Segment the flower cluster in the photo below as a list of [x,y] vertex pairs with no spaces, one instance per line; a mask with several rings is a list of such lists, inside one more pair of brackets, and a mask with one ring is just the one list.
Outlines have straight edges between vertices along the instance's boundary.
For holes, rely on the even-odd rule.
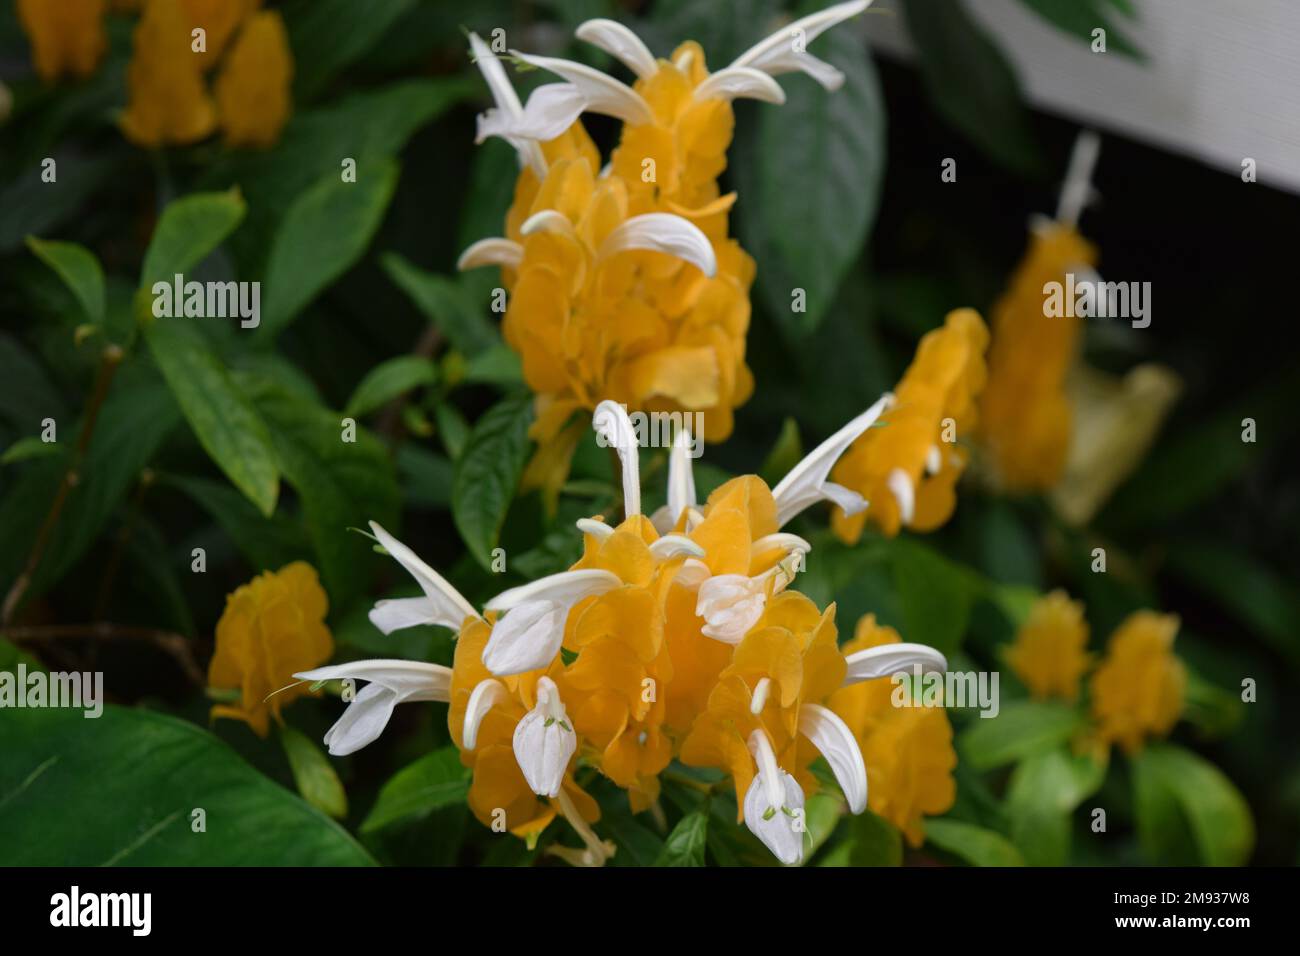
[[[1090,677],[1090,709],[1093,722],[1091,738],[1105,747],[1117,743],[1129,754],[1139,751],[1148,738],[1167,736],[1183,712],[1187,677],[1184,665],[1173,652],[1173,642],[1179,626],[1178,616],[1142,610],[1129,615],[1111,636],[1104,656]],[[1072,702],[1078,699],[1081,681],[1093,662],[1086,650],[1088,630],[1081,603],[1071,601],[1064,592],[1056,591],[1037,601],[1007,652],[1008,664],[1036,698],[1060,697]]]
[[860,708],[842,689],[911,669],[945,670],[944,656],[927,646],[869,639],[848,654],[838,648],[834,605],[823,611],[790,587],[811,549],[806,540],[780,529],[803,510],[825,499],[853,512],[867,501],[827,479],[838,456],[892,405],[888,395],[823,443],[772,489],[754,475],[731,479],[701,503],[696,500],[687,432],[679,432],[670,457],[667,504],[650,516],[642,514],[636,433],[625,409],[609,400],[598,404],[592,423],[603,443],[617,449],[621,461],[625,520],[613,526],[599,516],[579,521],[585,552],[571,569],[501,593],[478,611],[411,550],[372,522],[377,541],[420,583],[421,597],[379,601],[370,617],[384,633],[420,624],[444,625],[459,634],[452,667],[396,660],[347,663],[299,672],[300,680],[368,680],[325,739],[332,754],[350,754],[379,736],[397,702],[446,700],[450,733],[473,777],[468,803],[485,825],[503,824],[514,834],[530,839],[561,813],[585,840],[574,861],[598,865],[613,851],[591,829],[599,809],[574,778],[580,765],[593,768],[627,791],[634,811],[650,807],[659,794],[659,774],[675,756],[688,765],[723,769],[735,782],[740,819],[785,863],[802,859],[804,797],[818,786],[808,767],[819,755],[826,759],[853,813],[868,806],[868,773],[862,750],[872,748],[917,792],[897,798],[902,810],[882,809],[913,833],[920,812],[931,812],[946,799],[929,774],[952,769],[947,755],[915,767],[893,747],[911,742],[948,744],[947,724],[899,725],[877,707]]
[[[497,104],[479,118],[478,139],[499,135],[516,147],[521,168],[503,237],[479,240],[462,254],[459,268],[499,265],[510,298],[502,329],[507,342],[521,357],[525,379],[538,398],[532,437],[551,448],[530,474],[529,483],[553,487],[563,480],[583,425],[572,416],[608,398],[637,410],[702,412],[703,440],[722,441],[733,431],[733,410],[749,398],[754,384],[744,357],[755,263],[728,233],[728,215],[737,195],[722,195],[718,184],[734,129],[733,100],[745,97],[781,104],[785,97],[773,75],[802,70],[832,91],[843,84],[843,74],[804,49],[820,32],[865,10],[870,0],[853,0],[803,18],[750,49],[729,66],[711,74],[699,44],[685,42],[667,59],[656,59],[637,36],[621,24],[600,18],[580,25],[575,35],[609,53],[637,77],[631,87],[582,63],[510,51],[517,62],[555,74],[565,82],[539,86],[522,105],[500,60],[478,36],[471,36],[471,49]],[[619,144],[604,167],[579,118],[584,111],[608,115],[623,121]]]

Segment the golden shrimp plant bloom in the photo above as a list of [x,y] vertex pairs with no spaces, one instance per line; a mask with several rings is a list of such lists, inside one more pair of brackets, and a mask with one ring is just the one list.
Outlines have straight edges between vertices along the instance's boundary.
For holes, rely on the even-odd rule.
[[[478,140],[497,135],[513,144],[522,166],[503,237],[480,240],[462,253],[459,268],[499,265],[510,299],[502,330],[508,344],[521,356],[525,380],[538,398],[532,437],[545,446],[529,471],[528,483],[554,488],[562,481],[583,426],[570,418],[609,399],[638,411],[702,412],[701,439],[716,442],[731,435],[734,410],[749,398],[754,384],[744,357],[755,263],[728,233],[728,213],[737,196],[721,196],[718,184],[734,128],[731,102],[743,96],[780,104],[785,98],[773,75],[801,69],[832,90],[844,82],[840,73],[802,48],[822,31],[865,10],[870,0],[854,0],[803,18],[757,45],[725,69],[710,74],[698,43],[682,44],[670,60],[656,59],[635,34],[617,22],[599,18],[582,24],[575,33],[625,64],[638,77],[632,87],[581,63],[511,51],[516,60],[559,76],[564,82],[540,86],[521,104],[500,61],[479,37],[471,35],[471,48],[496,104],[479,118]],[[610,115],[623,122],[619,144],[604,167],[579,118],[584,111]]]
[[847,543],[856,543],[868,521],[889,537],[896,535],[902,526],[928,532],[947,522],[955,506],[955,486],[967,463],[969,452],[959,439],[975,427],[976,399],[986,382],[984,355],[989,333],[978,313],[968,308],[950,312],[943,326],[926,334],[918,345],[916,356],[900,382],[879,427],[862,435],[834,468],[834,479],[870,501],[866,510],[851,515],[839,509],[831,520],[835,533]]
[[227,717],[244,721],[260,736],[266,736],[272,715],[279,722],[282,708],[308,691],[298,684],[283,690],[293,672],[318,665],[333,656],[333,638],[324,622],[329,601],[312,566],[296,561],[275,572],[265,572],[230,594],[216,629],[216,647],[209,669],[209,686],[214,689],[235,689],[240,693],[236,702],[219,704],[211,708],[211,718]]
[[1035,602],[1007,652],[1006,658],[1013,671],[1036,699],[1060,698],[1073,702],[1078,698],[1081,680],[1091,663],[1087,648],[1089,631],[1082,604],[1071,600],[1064,591],[1056,590]]
[[853,813],[866,807],[868,773],[854,733],[826,703],[838,688],[913,668],[946,669],[943,655],[920,644],[865,648],[847,656],[837,648],[833,606],[823,610],[790,588],[812,547],[781,527],[819,500],[859,509],[866,501],[829,480],[830,469],[846,448],[879,418],[887,403],[883,398],[814,450],[773,489],[753,475],[734,478],[697,503],[691,465],[689,432],[680,430],[670,453],[667,504],[650,516],[642,513],[636,431],[625,409],[610,400],[599,403],[592,420],[599,442],[617,450],[621,463],[625,520],[613,526],[599,516],[578,521],[585,549],[573,568],[506,591],[489,600],[481,613],[406,546],[372,522],[375,539],[419,582],[423,596],[377,602],[370,619],[384,633],[420,624],[438,624],[458,632],[452,667],[398,660],[362,661],[306,670],[295,675],[306,682],[348,678],[368,682],[324,739],[332,754],[349,754],[377,738],[398,702],[425,700],[446,701],[450,734],[473,775],[469,805],[481,822],[531,840],[561,814],[584,840],[582,850],[556,848],[573,863],[601,865],[614,850],[595,834],[599,808],[574,779],[578,767],[592,768],[627,791],[634,812],[649,808],[659,795],[659,775],[673,758],[726,771],[735,780],[740,818],[783,863],[803,857],[803,804],[818,782],[806,769],[819,754],[827,759]]
[[90,76],[98,66],[108,44],[104,22],[106,0],[62,0],[56,3],[45,0],[17,0],[17,10],[19,21],[31,44],[33,61],[37,73],[45,83],[52,83],[66,76],[80,79]]
[[1118,743],[1126,753],[1133,754],[1141,749],[1148,738],[1167,736],[1183,712],[1187,676],[1186,668],[1173,652],[1173,644],[1180,622],[1176,615],[1143,610],[1131,614],[1111,636],[1105,656],[1091,678],[1091,704],[1097,737],[1104,743]]

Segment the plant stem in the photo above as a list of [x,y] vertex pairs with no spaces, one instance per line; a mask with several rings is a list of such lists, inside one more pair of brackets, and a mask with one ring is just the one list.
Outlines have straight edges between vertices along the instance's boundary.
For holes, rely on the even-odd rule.
[[152,628],[121,626],[106,622],[92,624],[74,625],[42,625],[10,627],[3,628],[3,636],[17,643],[64,639],[127,640],[145,641],[153,644],[173,658],[187,677],[197,686],[203,686],[207,681],[193,654],[191,644],[186,638],[178,633]]

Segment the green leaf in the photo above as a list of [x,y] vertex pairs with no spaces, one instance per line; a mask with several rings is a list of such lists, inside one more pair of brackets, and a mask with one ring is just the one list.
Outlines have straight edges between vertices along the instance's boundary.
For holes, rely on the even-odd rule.
[[1061,703],[1023,700],[1003,703],[996,718],[975,718],[957,739],[957,746],[964,759],[977,769],[987,770],[1030,756],[1068,741],[1083,726],[1084,717],[1077,708]]
[[[756,281],[768,309],[787,335],[800,338],[815,329],[835,300],[841,281],[856,262],[877,213],[885,163],[885,111],[876,73],[861,40],[842,27],[814,42],[815,52],[845,72],[845,86],[831,94],[807,76],[792,74],[784,83],[788,100],[782,108],[764,108],[757,114],[757,130],[742,162],[736,168],[742,210],[740,226],[744,244],[761,264]],[[795,290],[803,290],[803,311],[796,311]]]
[[294,99],[299,102],[313,98],[342,70],[366,54],[383,36],[396,20],[415,6],[415,0],[371,0],[363,5],[351,0],[297,0],[286,7],[285,16],[295,66]]
[[792,417],[786,417],[777,439],[759,471],[760,476],[771,486],[775,486],[803,457],[803,451],[798,422]]
[[347,798],[343,786],[330,762],[318,745],[299,731],[287,725],[281,725],[279,731],[280,740],[284,748],[299,793],[309,803],[335,819],[341,819],[347,816]]
[[1107,51],[1113,50],[1140,62],[1145,60],[1145,56],[1119,31],[1107,17],[1105,9],[1114,0],[1020,0],[1024,4],[1051,24],[1091,45],[1093,29],[1101,28],[1106,31]]
[[464,801],[468,792],[470,771],[461,764],[458,751],[453,745],[428,754],[399,771],[384,784],[373,808],[361,826],[361,833],[370,833],[400,821],[422,817],[437,809]]
[[1016,847],[1000,834],[974,825],[949,819],[939,818],[924,821],[927,841],[937,847],[959,857],[972,865],[984,867],[1007,867],[1024,866],[1024,861]]
[[279,470],[270,433],[256,410],[232,380],[223,363],[191,320],[165,317],[152,321],[146,328],[145,336],[155,360],[177,402],[203,448],[237,488],[266,516],[274,511],[279,491]]
[[851,866],[876,867],[901,865],[903,856],[902,836],[897,827],[868,810],[848,820],[848,833],[851,849],[847,862]]
[[308,400],[272,381],[248,377],[248,388],[272,435],[281,469],[298,494],[324,582],[334,607],[344,608],[363,593],[368,585],[366,570],[375,567],[375,558],[366,539],[347,529],[364,526],[372,519],[392,529],[399,510],[398,490],[393,465],[384,445],[371,433],[358,425],[353,442],[343,442],[342,416]]
[[962,569],[935,551],[914,541],[899,538],[891,545],[894,581],[901,606],[904,624],[903,640],[931,645],[948,656],[960,649],[969,619],[972,599],[971,589]]
[[1064,746],[1031,755],[1018,764],[1011,777],[1007,793],[1007,814],[1010,820],[1012,840],[1019,848],[1028,864],[1038,866],[1063,866],[1069,862],[1071,817],[1082,801],[1099,789],[1105,778],[1107,763],[1095,760],[1090,754],[1072,755]]
[[484,568],[491,568],[491,552],[497,545],[501,528],[522,474],[530,446],[528,431],[532,418],[532,396],[523,394],[504,399],[485,413],[474,426],[463,453],[456,459],[452,495],[453,519],[470,551]]
[[1145,850],[1152,860],[1163,862],[1177,849],[1176,835],[1182,829],[1171,816],[1178,813],[1192,834],[1200,863],[1211,866],[1239,866],[1248,862],[1255,840],[1254,825],[1249,807],[1241,793],[1219,769],[1194,753],[1172,744],[1156,743],[1148,746],[1132,760],[1138,833]]
[[451,461],[445,456],[410,442],[403,442],[396,452],[396,463],[402,487],[402,499],[408,506],[438,509],[445,509],[450,506],[453,477],[453,467]]
[[709,809],[707,801],[704,806],[682,817],[670,833],[655,863],[656,866],[669,867],[699,867],[705,865],[705,851],[708,835]]
[[150,290],[157,281],[173,281],[175,275],[182,274],[202,261],[233,232],[244,218],[246,205],[238,190],[232,189],[222,193],[196,193],[173,201],[164,208],[145,254],[140,284],[143,290]]
[[770,33],[780,5],[776,0],[718,0],[705,5],[696,0],[658,0],[652,6],[652,18],[646,26],[649,41],[657,55],[667,57],[679,43],[689,39],[700,43],[708,58],[710,68],[716,71],[732,61],[752,45]]
[[38,436],[31,435],[20,438],[7,447],[3,454],[0,454],[0,466],[8,465],[27,460],[61,454],[61,450],[57,442],[47,442]]
[[[84,719],[81,709],[24,709],[7,712],[0,725],[0,831],[6,834],[3,852],[6,864],[21,866],[258,866],[313,866],[372,865],[373,860],[344,829],[293,794],[256,771],[213,735],[191,724],[160,714],[108,705],[98,719]],[[124,772],[108,773],[104,768],[121,768]],[[201,817],[205,830],[195,832]]]
[[387,253],[381,257],[381,265],[392,280],[410,299],[419,310],[447,339],[462,354],[473,357],[500,343],[500,337],[480,306],[471,300],[466,288],[460,281],[422,270],[397,253]]
[[917,51],[921,72],[930,96],[940,114],[994,160],[1021,174],[1034,174],[1043,166],[1023,101],[1017,76],[997,45],[969,15],[962,0],[906,0],[905,9],[907,27]]
[[258,336],[271,337],[289,324],[320,292],[359,260],[379,226],[397,185],[400,170],[396,159],[362,158],[358,160],[356,182],[345,182],[338,170],[329,172],[301,195],[289,209],[276,234],[267,262],[265,282],[268,299]]
[[489,384],[505,389],[524,384],[522,364],[518,354],[503,344],[497,344],[471,357],[466,365],[462,382],[470,384]]
[[437,366],[430,360],[421,356],[407,355],[392,358],[371,369],[358,385],[345,407],[344,414],[350,417],[361,417],[381,407],[406,392],[419,387],[433,385],[438,379]]
[[88,321],[97,325],[103,325],[105,310],[105,285],[103,272],[97,257],[83,246],[72,242],[49,241],[28,237],[27,244],[30,250],[56,273],[72,293],[82,308]]

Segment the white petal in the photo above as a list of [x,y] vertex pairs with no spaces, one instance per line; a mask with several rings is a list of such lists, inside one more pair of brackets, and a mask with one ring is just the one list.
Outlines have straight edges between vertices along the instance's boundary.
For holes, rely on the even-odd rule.
[[476,748],[477,734],[483,719],[494,705],[508,696],[504,685],[494,679],[485,679],[476,686],[469,699],[464,716],[461,749],[471,751]]
[[323,740],[331,755],[344,756],[352,753],[371,743],[380,736],[387,723],[398,700],[396,693],[388,688],[376,683],[371,683],[361,690],[347,707],[341,717],[326,733]]
[[932,475],[936,474],[942,469],[942,459],[940,450],[937,446],[933,445],[928,449],[925,461],[925,469],[928,475]]
[[393,691],[402,700],[427,700],[448,701],[450,696],[451,669],[442,665],[397,659],[369,659],[322,667],[293,674],[296,678],[313,682],[347,679],[366,681]]
[[682,511],[696,506],[696,491],[693,472],[691,449],[694,438],[688,430],[682,429],[676,434],[670,454],[667,495],[667,502],[675,525]]
[[538,212],[529,217],[520,227],[521,234],[526,236],[541,232],[552,232],[572,236],[574,232],[574,227],[567,217],[555,209],[546,209]]
[[414,626],[434,623],[437,616],[437,607],[427,596],[401,599],[379,600],[369,614],[369,618],[376,628],[386,635],[398,630]]
[[547,142],[560,136],[578,119],[586,105],[586,99],[575,85],[567,83],[541,85],[531,93],[520,118],[511,131],[512,135],[541,142]]
[[706,553],[704,548],[684,535],[676,534],[667,534],[650,545],[650,551],[657,558],[663,560],[683,555],[688,555],[700,558],[704,557]]
[[757,772],[744,798],[744,817],[747,826],[773,853],[783,864],[799,863],[803,853],[803,832],[795,829],[795,821],[803,819],[804,796],[796,781],[777,765],[770,741],[762,728],[751,733],[747,743],[757,765]]
[[579,531],[585,534],[589,534],[602,541],[615,533],[615,529],[603,521],[590,518],[581,518],[576,521],[576,525]]
[[799,713],[799,730],[813,743],[828,762],[848,802],[850,811],[856,815],[864,811],[867,801],[868,784],[865,765],[859,746],[851,731],[840,717],[828,708],[815,704],[807,703],[801,706]]
[[559,793],[567,766],[576,749],[576,736],[570,725],[554,684],[548,677],[540,677],[538,683],[538,704],[521,719],[514,732],[513,747],[516,759],[530,788],[538,795],[553,797]]
[[670,213],[646,213],[626,220],[608,234],[598,250],[597,259],[602,260],[621,252],[631,250],[643,250],[663,252],[677,257],[696,266],[709,278],[716,274],[716,259],[712,245],[700,228],[683,217]]
[[621,585],[621,580],[612,572],[600,569],[580,569],[561,572],[546,576],[528,584],[507,590],[493,598],[485,605],[487,610],[504,611],[527,602],[543,600],[570,605],[587,596],[604,592]]
[[784,104],[786,98],[783,89],[769,74],[750,67],[732,66],[714,73],[696,87],[693,93],[694,98],[698,100],[714,98],[730,101],[739,98],[748,98],[779,105]]
[[[497,106],[494,112],[501,118],[497,121],[507,126],[520,120],[524,111],[501,62],[477,34],[470,33],[471,54],[488,84],[490,92]],[[537,142],[502,131],[502,134],[516,150],[521,165],[531,167],[539,179],[544,178],[547,171],[547,163]],[[493,126],[493,120],[484,118],[479,121],[480,133],[484,125]]]
[[812,549],[811,543],[799,536],[791,533],[779,532],[761,537],[753,542],[750,549],[751,557],[761,555],[767,552],[778,548],[785,553],[797,553],[808,554]]
[[875,423],[892,401],[892,395],[886,394],[867,410],[849,422],[810,453],[789,472],[772,492],[778,507],[778,523],[781,527],[814,503],[828,498],[843,506],[863,501],[861,497],[847,489],[828,481],[828,476],[837,459],[859,436]]
[[766,593],[761,583],[745,575],[727,574],[710,577],[699,586],[696,615],[705,618],[706,624],[700,628],[703,635],[725,643],[738,644],[761,617],[766,603]]
[[656,59],[642,41],[625,25],[609,19],[597,18],[582,23],[575,31],[575,36],[603,50],[620,61],[641,79],[648,79],[656,73],[658,68]]
[[893,643],[864,649],[846,656],[847,669],[844,686],[899,673],[911,673],[918,665],[922,672],[947,672],[947,662],[943,654],[929,646],[917,643]]
[[898,506],[902,524],[906,526],[911,524],[914,515],[915,503],[914,489],[909,475],[902,468],[893,468],[887,477],[887,485]]
[[698,587],[711,577],[712,573],[707,564],[694,558],[688,558],[675,576],[674,581],[688,588],[694,588]]
[[496,676],[507,676],[545,668],[554,660],[562,645],[569,605],[547,600],[536,600],[517,605],[496,622],[482,655],[483,664]]
[[[852,2],[841,3],[800,19],[777,31],[745,52],[732,63],[732,67],[748,66],[772,75],[798,71],[805,72],[830,91],[836,89],[843,83],[843,73],[807,52],[807,47],[824,31],[841,22],[862,13],[870,4],[871,0],[852,0]],[[796,50],[796,40],[800,41],[801,50]]]
[[639,440],[625,407],[611,400],[604,400],[594,409],[592,425],[597,434],[598,445],[615,448],[622,464],[623,504],[626,516],[640,515]]
[[479,618],[478,614],[463,596],[435,571],[419,558],[413,551],[393,537],[375,522],[371,521],[370,526],[380,543],[414,578],[435,606],[435,616],[432,622],[458,631],[467,617]]
[[768,699],[772,682],[770,678],[765,676],[759,680],[754,689],[751,700],[750,710],[752,714],[757,715],[761,713]]
[[492,237],[480,240],[465,249],[457,262],[457,270],[462,271],[483,266],[493,265],[517,268],[522,260],[523,248],[520,244],[509,239]]
[[584,64],[562,59],[530,55],[512,50],[512,54],[530,65],[552,72],[577,87],[586,100],[588,110],[612,116],[632,125],[643,125],[653,122],[653,113],[644,99],[630,87],[607,75]]

